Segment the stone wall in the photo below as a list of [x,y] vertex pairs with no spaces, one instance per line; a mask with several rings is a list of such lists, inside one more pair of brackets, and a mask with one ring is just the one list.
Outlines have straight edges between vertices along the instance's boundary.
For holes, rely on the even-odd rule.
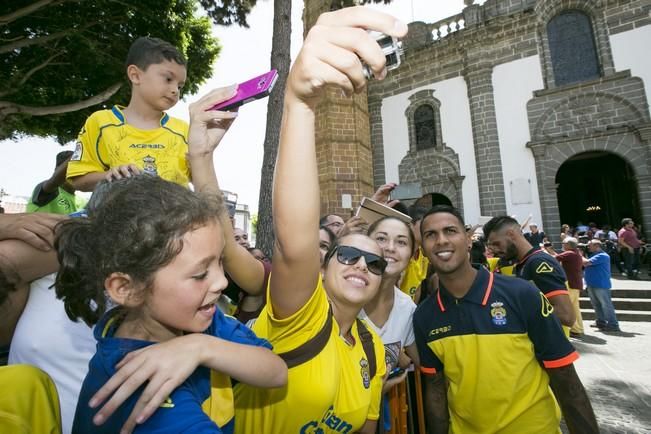
[[[435,23],[411,23],[408,38],[403,42],[406,49],[403,65],[382,82],[371,82],[369,88],[374,179],[376,187],[384,182],[384,148],[392,143],[383,143],[381,107],[385,98],[395,95],[413,92],[420,88],[454,77],[463,77],[467,84],[471,115],[482,216],[506,213],[506,208],[492,84],[492,73],[495,66],[535,55],[539,55],[545,87],[534,94],[527,107],[532,139],[530,144],[536,163],[544,226],[549,233],[557,233],[559,228],[558,213],[553,177],[562,163],[581,150],[599,150],[616,153],[635,167],[645,228],[651,227],[651,198],[647,181],[650,173],[649,109],[643,81],[626,71],[615,72],[609,39],[611,35],[651,24],[651,3],[647,0],[489,0],[481,6],[471,4],[460,14]],[[546,30],[547,22],[561,11],[570,9],[582,11],[590,17],[601,71],[599,80],[557,87],[554,82]],[[446,157],[445,152],[453,151],[456,144],[448,142],[446,150],[431,150],[418,156],[411,151],[400,163],[400,182],[414,181],[414,174],[427,178],[426,170],[431,170],[433,180],[446,176],[435,169]],[[457,204],[459,199],[455,189],[437,182],[424,182],[424,193],[451,193],[450,199]]]

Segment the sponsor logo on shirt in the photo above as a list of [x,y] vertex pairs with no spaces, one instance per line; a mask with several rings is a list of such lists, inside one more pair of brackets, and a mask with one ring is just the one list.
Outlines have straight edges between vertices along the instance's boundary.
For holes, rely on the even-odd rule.
[[447,333],[451,331],[452,330],[452,326],[451,325],[447,325],[447,326],[436,328],[438,329],[434,329],[429,332],[429,336],[438,336],[436,335]]
[[333,406],[330,406],[320,421],[311,421],[305,424],[300,430],[300,434],[326,434],[326,432],[334,432],[346,434],[352,432],[352,425],[335,415]]
[[543,317],[547,317],[551,314],[552,314],[554,309],[552,305],[542,292],[540,294],[542,304],[541,313]]
[[536,273],[539,274],[545,273],[549,273],[554,271],[553,267],[546,262],[542,262],[538,267],[536,270]]
[[138,149],[165,149],[165,146],[162,144],[139,143],[134,143],[129,146],[129,148]]
[[505,308],[503,302],[497,301],[491,304],[491,308],[490,313],[492,320],[493,324],[499,326],[503,326],[507,324],[507,321],[506,317],[507,313]]

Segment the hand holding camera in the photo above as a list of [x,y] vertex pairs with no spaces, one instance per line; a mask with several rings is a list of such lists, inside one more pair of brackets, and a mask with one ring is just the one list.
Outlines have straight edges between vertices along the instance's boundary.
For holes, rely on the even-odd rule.
[[367,81],[364,71],[364,64],[375,78],[382,79],[386,76],[386,65],[387,59],[384,51],[372,36],[365,30],[374,30],[390,37],[402,38],[407,32],[407,26],[389,15],[362,7],[353,7],[322,14],[307,36],[303,46],[290,72],[287,84],[286,99],[290,102],[294,100],[301,102],[313,109],[323,93],[325,86],[330,84],[340,87],[349,95],[361,91],[366,85]]

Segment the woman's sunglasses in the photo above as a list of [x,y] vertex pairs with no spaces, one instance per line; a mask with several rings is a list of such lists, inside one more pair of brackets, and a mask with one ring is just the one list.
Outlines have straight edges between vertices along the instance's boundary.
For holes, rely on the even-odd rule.
[[364,257],[368,271],[377,275],[382,275],[387,266],[386,260],[382,257],[378,255],[361,250],[351,246],[340,245],[336,247],[335,251],[338,262],[344,265],[353,265],[357,263],[361,257]]

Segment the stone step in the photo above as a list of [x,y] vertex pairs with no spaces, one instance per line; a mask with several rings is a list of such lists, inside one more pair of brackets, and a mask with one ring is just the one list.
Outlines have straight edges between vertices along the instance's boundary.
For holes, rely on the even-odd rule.
[[[651,299],[641,298],[621,298],[617,297],[612,299],[612,301],[616,311],[625,311],[629,310],[646,311],[651,311]],[[592,309],[592,306],[589,298],[585,297],[581,297],[579,300],[580,306],[581,308]]]
[[644,298],[651,299],[651,289],[612,289],[611,292],[611,297],[616,298]]
[[[648,322],[651,322],[651,311],[638,311],[628,310],[626,311],[616,311],[618,321]],[[590,320],[595,320],[595,314],[592,309],[581,309],[581,313],[583,321]]]

